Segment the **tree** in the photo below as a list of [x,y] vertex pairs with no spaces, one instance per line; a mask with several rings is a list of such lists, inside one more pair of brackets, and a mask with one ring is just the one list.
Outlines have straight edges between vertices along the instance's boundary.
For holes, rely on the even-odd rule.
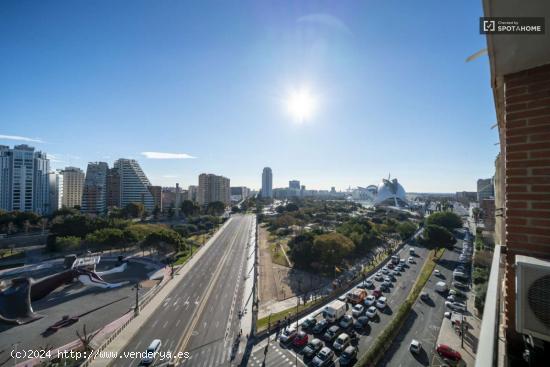
[[310,268],[312,260],[315,258],[315,254],[313,250],[314,236],[311,232],[305,232],[307,233],[300,234],[293,238],[289,241],[288,245],[290,249],[289,256],[293,263],[295,267],[300,268],[306,269]]
[[145,208],[143,204],[144,203],[131,202],[126,205],[123,210],[124,216],[128,218],[141,218],[144,216],[145,212]]
[[157,249],[158,251],[167,253],[168,252],[179,251],[183,249],[185,245],[184,239],[176,232],[172,230],[168,229],[161,229],[148,235],[143,242],[143,246],[152,247]]
[[200,207],[194,202],[190,200],[184,200],[181,204],[181,210],[183,214],[187,217],[198,215],[200,211]]
[[213,215],[217,215],[218,216],[223,214],[225,210],[225,205],[223,202],[219,201],[209,202],[206,209],[206,213]]
[[321,264],[334,272],[336,266],[340,265],[344,259],[354,251],[355,247],[354,243],[347,237],[337,232],[333,232],[318,236],[315,238],[313,246],[314,253],[317,254]]
[[432,214],[426,218],[426,225],[436,225],[444,227],[450,231],[457,228],[461,228],[463,224],[461,219],[456,213],[445,211],[447,212],[437,212]]
[[399,223],[397,226],[397,231],[399,235],[402,240],[406,240],[410,238],[415,232],[417,228],[417,226],[413,223],[409,221],[404,221],[406,222]]
[[125,234],[122,230],[115,228],[102,228],[104,229],[99,229],[91,233],[86,236],[86,242],[90,244],[96,244],[101,245],[107,247],[117,247],[115,248],[123,247],[126,243],[126,238]]
[[444,227],[439,225],[433,224],[429,224],[425,226],[423,234],[423,239],[426,244],[431,247],[438,248],[445,247],[449,247],[455,243],[456,241],[454,237],[451,232]]
[[66,236],[64,237],[52,237],[52,239],[48,238],[46,247],[48,251],[53,252],[72,251],[76,250],[80,248],[81,240],[79,237],[73,236]]

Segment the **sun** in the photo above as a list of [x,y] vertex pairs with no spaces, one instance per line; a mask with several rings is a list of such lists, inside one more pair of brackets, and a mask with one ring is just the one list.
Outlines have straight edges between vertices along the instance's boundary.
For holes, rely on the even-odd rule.
[[315,111],[317,106],[317,102],[315,98],[308,89],[303,88],[301,89],[292,91],[289,95],[286,103],[288,111],[295,121],[301,123],[311,118]]

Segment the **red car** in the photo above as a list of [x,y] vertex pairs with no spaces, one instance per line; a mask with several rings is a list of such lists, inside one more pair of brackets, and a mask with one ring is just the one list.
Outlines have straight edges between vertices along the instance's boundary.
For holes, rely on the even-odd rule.
[[461,356],[459,352],[444,344],[438,344],[436,348],[437,353],[442,357],[449,360],[455,361],[459,361],[461,360]]
[[394,269],[394,267],[395,267],[393,263],[389,263],[388,265],[387,263],[387,267],[390,269]]
[[373,290],[372,294],[377,298],[378,298],[382,295],[382,291],[378,288],[374,290]]
[[293,345],[300,347],[305,346],[308,342],[308,336],[305,332],[301,331],[299,332],[298,332],[296,336],[293,340]]

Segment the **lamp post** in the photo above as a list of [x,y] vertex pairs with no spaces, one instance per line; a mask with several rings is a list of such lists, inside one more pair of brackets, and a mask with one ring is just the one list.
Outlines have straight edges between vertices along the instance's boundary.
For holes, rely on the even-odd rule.
[[136,290],[135,297],[135,305],[134,312],[135,316],[139,315],[140,310],[139,309],[139,289],[141,289],[141,285],[140,285],[139,281],[136,281],[136,285],[132,288]]

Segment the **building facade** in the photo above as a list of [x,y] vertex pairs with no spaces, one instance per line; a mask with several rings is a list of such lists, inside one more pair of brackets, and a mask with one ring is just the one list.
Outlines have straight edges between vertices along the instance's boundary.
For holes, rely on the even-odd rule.
[[50,202],[49,193],[49,160],[45,153],[37,151],[32,147],[23,144],[15,146],[12,150],[7,146],[0,146],[0,209],[8,211],[29,211],[34,212],[40,215],[48,214]]
[[81,211],[84,213],[94,215],[103,215],[107,213],[107,178],[109,170],[107,162],[90,162],[87,167],[83,189]]
[[301,190],[300,181],[298,180],[290,180],[289,183],[289,189]]
[[121,208],[121,186],[119,170],[113,167],[108,170],[107,179],[107,208]]
[[63,177],[63,187],[62,206],[70,208],[79,207],[81,206],[83,189],[85,177],[85,173],[79,168],[75,167],[66,167],[61,173]]
[[225,177],[212,174],[199,174],[198,197],[198,205],[205,206],[212,202],[218,201],[222,202],[226,205],[230,205],[230,180]]
[[272,171],[270,167],[266,167],[263,169],[262,176],[262,180],[261,197],[264,198],[273,198],[273,180]]
[[477,200],[481,205],[481,203],[484,199],[493,198],[494,198],[494,182],[492,178],[487,178],[489,179],[478,179],[477,182]]
[[146,211],[151,212],[155,209],[155,201],[149,189],[152,185],[136,160],[130,159],[123,159],[121,158],[114,162],[114,168],[117,169],[120,177],[120,207],[124,207],[131,203],[142,203],[144,206]]
[[150,192],[153,197],[154,202],[153,207],[154,209],[158,208],[158,210],[162,211],[162,187],[160,186],[149,186],[148,188]]
[[51,172],[48,174],[49,192],[49,210],[48,214],[51,214],[62,207],[64,192],[64,178],[62,172]]
[[188,188],[187,196],[187,200],[194,201],[192,202],[197,202],[198,200],[198,186],[194,185],[190,185]]
[[245,199],[249,197],[250,193],[250,189],[246,187],[242,186],[238,186],[240,187],[231,187],[231,201],[236,202],[238,202]]

